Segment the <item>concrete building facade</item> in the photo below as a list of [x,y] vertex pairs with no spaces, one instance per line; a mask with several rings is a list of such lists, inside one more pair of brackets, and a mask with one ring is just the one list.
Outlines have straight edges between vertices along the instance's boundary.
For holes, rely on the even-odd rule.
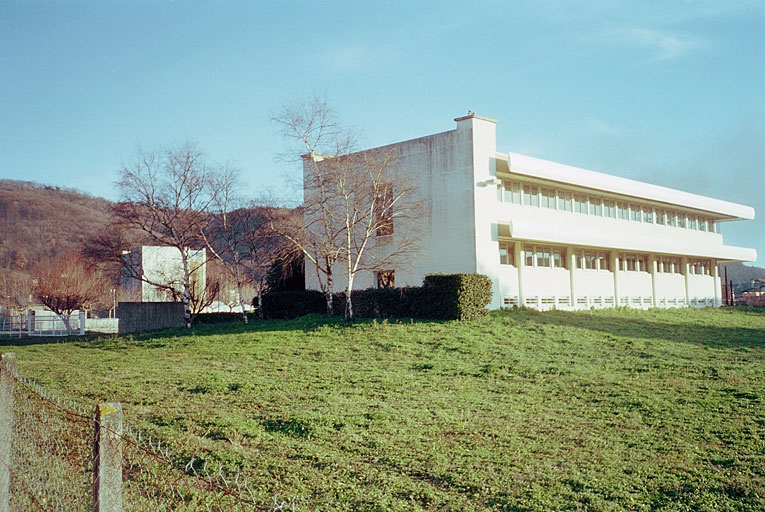
[[[722,299],[717,263],[727,261],[755,261],[756,250],[726,245],[718,229],[722,222],[753,219],[755,213],[751,207],[517,154],[496,151],[496,121],[472,114],[455,119],[457,129],[370,150],[391,153],[395,159],[393,173],[416,180],[416,199],[424,210],[418,227],[422,237],[422,251],[404,265],[394,269],[396,286],[419,286],[428,273],[483,273],[493,280],[492,308],[524,306],[542,309],[576,309],[623,306],[639,307],[721,306]],[[375,287],[380,278],[370,272],[356,276],[357,288]],[[306,282],[308,289],[320,289],[315,273],[306,267]],[[393,237],[408,226],[396,226]]]
[[[162,246],[140,246],[124,253],[122,260],[122,274],[120,296],[122,301],[137,302],[173,302],[179,300],[183,293],[184,274],[182,259],[178,249],[174,247]],[[206,250],[191,250],[189,260],[193,285],[197,297],[202,297],[205,291],[206,275]]]

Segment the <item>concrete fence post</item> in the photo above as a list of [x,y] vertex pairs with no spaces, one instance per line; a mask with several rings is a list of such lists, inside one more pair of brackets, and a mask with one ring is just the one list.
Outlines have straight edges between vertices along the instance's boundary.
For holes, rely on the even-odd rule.
[[15,353],[3,353],[0,358],[0,512],[10,512],[10,484],[12,456],[12,445],[14,414],[14,390],[15,378],[11,372],[15,370]]
[[122,450],[123,416],[121,403],[101,403],[96,407],[95,420],[94,467],[94,481],[93,485],[94,503],[94,512],[121,512],[123,507],[122,496]]
[[84,335],[85,333],[86,315],[84,311],[79,311],[79,333],[80,335]]

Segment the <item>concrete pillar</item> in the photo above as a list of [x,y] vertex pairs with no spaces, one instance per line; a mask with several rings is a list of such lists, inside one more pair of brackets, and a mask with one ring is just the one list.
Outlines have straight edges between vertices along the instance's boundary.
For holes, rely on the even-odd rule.
[[653,307],[658,307],[657,298],[657,282],[656,284],[658,269],[658,262],[654,254],[650,254],[648,260],[651,276],[652,295]]
[[94,507],[94,512],[121,512],[123,507],[122,496],[122,448],[123,418],[121,403],[101,403],[96,407],[95,420],[94,467],[94,481],[93,485]]
[[570,304],[572,309],[576,309],[577,306],[575,288],[575,276],[577,256],[574,248],[569,248],[569,257],[568,255],[569,263],[570,296]]
[[718,265],[716,261],[712,261],[713,289],[714,287],[714,303],[715,307],[719,307],[722,305],[721,290],[721,286]]
[[619,275],[619,270],[620,260],[617,252],[613,251],[611,254],[611,266],[613,274],[614,299],[615,303],[614,302],[615,307],[620,307],[619,281],[618,277]]
[[1,355],[0,364],[0,512],[10,512],[10,485],[14,408],[14,392],[15,378],[12,373],[15,369],[15,353],[6,353]]
[[515,262],[517,267],[518,273],[518,306],[521,307],[525,305],[524,300],[525,302],[523,289],[524,269],[525,262],[523,258],[523,245],[520,241],[514,243]]

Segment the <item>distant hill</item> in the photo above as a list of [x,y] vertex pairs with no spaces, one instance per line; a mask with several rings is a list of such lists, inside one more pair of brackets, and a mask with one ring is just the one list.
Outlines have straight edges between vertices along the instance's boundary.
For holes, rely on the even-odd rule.
[[751,287],[752,280],[756,279],[765,278],[765,268],[746,265],[742,263],[726,263],[718,265],[721,278],[725,278],[726,267],[728,282],[732,281],[734,285],[734,290],[738,293]]
[[78,252],[83,248],[83,243],[90,235],[99,231],[108,223],[111,202],[75,190],[49,186],[26,181],[0,180],[0,270],[26,273],[34,262],[55,257],[68,251]]

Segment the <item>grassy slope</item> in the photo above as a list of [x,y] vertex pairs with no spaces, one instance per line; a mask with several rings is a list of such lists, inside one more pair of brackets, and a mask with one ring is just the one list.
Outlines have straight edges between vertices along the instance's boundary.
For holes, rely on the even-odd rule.
[[475,322],[336,325],[317,318],[243,326],[199,327],[192,333],[177,332],[142,337],[17,346],[4,339],[2,351],[16,351],[20,371],[57,393],[84,403],[121,400],[129,422],[173,442],[180,459],[196,454],[244,469],[257,483],[265,505],[276,495],[296,503],[298,510],[557,510],[759,510],[765,497],[765,312],[721,309],[652,311],[610,310],[583,313],[504,311]]

